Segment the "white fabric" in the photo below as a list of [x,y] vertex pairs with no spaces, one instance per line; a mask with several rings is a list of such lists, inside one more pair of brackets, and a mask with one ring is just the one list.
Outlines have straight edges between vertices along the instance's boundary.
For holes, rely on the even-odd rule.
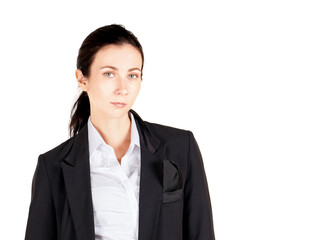
[[94,214],[95,236],[95,240],[138,240],[139,206],[139,197],[140,175],[141,158],[139,136],[133,114],[130,111],[131,121],[131,141],[128,150],[121,160],[121,165],[117,159],[114,150],[110,145],[106,144],[101,136],[92,123],[90,116],[88,120],[88,136],[89,144],[90,164],[91,186]]

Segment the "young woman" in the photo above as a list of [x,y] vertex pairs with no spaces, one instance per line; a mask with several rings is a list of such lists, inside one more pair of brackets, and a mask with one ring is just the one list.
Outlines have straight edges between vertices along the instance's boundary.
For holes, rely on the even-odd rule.
[[77,60],[77,69],[75,73],[78,84],[83,91],[71,110],[70,138],[61,144],[39,156],[32,184],[32,194],[26,231],[26,240],[177,240],[214,240],[214,235],[211,205],[206,176],[202,158],[198,145],[191,131],[171,127],[145,121],[131,108],[141,88],[144,57],[142,48],[137,38],[122,26],[113,24],[99,28],[87,36],[80,48]]

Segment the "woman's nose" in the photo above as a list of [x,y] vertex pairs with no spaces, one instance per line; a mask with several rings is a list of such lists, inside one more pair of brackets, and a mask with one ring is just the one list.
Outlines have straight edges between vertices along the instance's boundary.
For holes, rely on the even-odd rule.
[[127,95],[128,93],[128,88],[126,79],[123,77],[119,77],[117,83],[118,81],[116,93],[118,94],[122,94]]

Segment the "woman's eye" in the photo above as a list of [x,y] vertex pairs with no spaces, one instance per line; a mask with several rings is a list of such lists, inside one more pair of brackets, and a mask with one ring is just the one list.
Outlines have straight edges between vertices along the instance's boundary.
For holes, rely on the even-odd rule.
[[114,75],[114,74],[110,72],[107,72],[103,75],[106,75],[108,77],[113,77]]
[[131,79],[135,79],[139,77],[135,74],[130,74],[129,77]]

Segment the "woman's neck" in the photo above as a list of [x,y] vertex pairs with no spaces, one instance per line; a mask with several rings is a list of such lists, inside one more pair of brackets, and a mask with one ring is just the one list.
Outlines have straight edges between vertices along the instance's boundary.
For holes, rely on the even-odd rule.
[[97,114],[90,114],[90,119],[93,125],[97,130],[106,143],[114,148],[114,149],[119,147],[120,146],[125,142],[130,142],[131,134],[131,119],[129,116],[129,111],[128,114],[124,114],[121,118],[108,118],[104,116],[101,116]]

